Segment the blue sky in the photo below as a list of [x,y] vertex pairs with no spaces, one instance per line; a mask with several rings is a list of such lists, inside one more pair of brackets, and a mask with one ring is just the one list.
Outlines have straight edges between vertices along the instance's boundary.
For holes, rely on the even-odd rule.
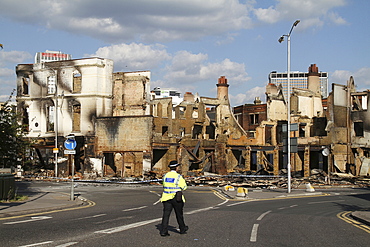
[[228,78],[230,99],[233,106],[252,102],[256,96],[265,101],[265,87],[268,81],[268,74],[272,71],[283,72],[287,70],[287,47],[286,42],[279,44],[278,40],[281,35],[288,33],[295,20],[301,21],[291,35],[291,70],[305,72],[311,64],[316,63],[320,71],[329,72],[329,82],[343,84],[353,75],[359,92],[370,88],[370,14],[370,1],[365,0],[197,0],[77,0],[0,0],[0,42],[4,48],[0,52],[0,101],[6,100],[15,86],[15,65],[23,63],[33,63],[35,54],[47,50],[61,51],[72,55],[73,59],[95,56],[112,59],[115,65],[115,71],[131,71],[148,70],[152,72],[151,87],[171,88],[179,90],[182,94],[186,92],[199,93],[200,96],[216,97],[216,80],[221,76]]

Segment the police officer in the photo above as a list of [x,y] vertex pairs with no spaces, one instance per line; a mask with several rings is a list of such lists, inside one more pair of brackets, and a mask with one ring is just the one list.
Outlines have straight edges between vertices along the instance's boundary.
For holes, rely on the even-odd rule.
[[170,168],[170,172],[166,173],[163,179],[163,191],[161,199],[160,199],[163,204],[162,228],[159,234],[164,237],[169,236],[168,229],[169,220],[172,209],[174,209],[179,227],[180,231],[180,234],[185,234],[189,227],[185,225],[183,214],[183,210],[185,199],[183,195],[182,196],[182,191],[187,189],[187,185],[185,179],[181,175],[177,173],[177,170],[180,165],[177,161],[171,161],[168,167]]

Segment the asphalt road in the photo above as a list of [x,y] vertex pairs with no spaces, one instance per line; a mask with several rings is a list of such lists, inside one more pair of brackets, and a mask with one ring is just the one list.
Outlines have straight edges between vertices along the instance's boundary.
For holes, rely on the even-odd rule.
[[[158,201],[162,189],[158,186],[139,186],[135,187],[109,186],[80,186],[75,189],[75,193],[95,203],[93,207],[57,212],[47,212],[42,215],[4,220],[0,222],[0,246],[162,246],[316,246],[370,246],[370,231],[366,231],[347,221],[345,216],[340,213],[370,206],[370,194],[352,193],[348,191],[334,193],[330,196],[276,200],[252,201],[239,201],[225,200],[214,193],[211,188],[191,187],[186,192],[185,221],[190,228],[187,235],[181,235],[176,232],[177,225],[173,214],[170,221],[170,237],[160,237],[159,230],[162,212],[162,204]],[[43,183],[41,190],[64,192],[69,192],[70,187],[66,185],[53,183]]]

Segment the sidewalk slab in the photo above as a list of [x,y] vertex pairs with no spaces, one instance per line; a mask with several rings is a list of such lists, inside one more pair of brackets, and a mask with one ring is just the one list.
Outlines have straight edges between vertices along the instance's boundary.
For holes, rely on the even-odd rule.
[[[60,209],[75,207],[83,205],[85,202],[77,198],[73,201],[70,200],[70,195],[64,193],[54,192],[27,192],[28,199],[24,201],[16,202],[8,202],[0,203],[0,218],[15,216],[26,214],[36,213]],[[21,193],[24,195],[26,193]]]

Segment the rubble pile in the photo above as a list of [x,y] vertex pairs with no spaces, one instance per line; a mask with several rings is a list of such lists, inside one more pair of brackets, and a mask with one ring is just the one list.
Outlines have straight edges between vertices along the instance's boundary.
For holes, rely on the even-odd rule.
[[[287,176],[251,175],[236,175],[227,175],[223,176],[217,175],[213,175],[194,177],[187,177],[186,179],[189,186],[209,186],[222,187],[228,185],[235,187],[257,188],[266,189],[287,188]],[[293,176],[291,179],[291,186],[295,189],[304,189],[308,183],[315,187],[321,188],[332,187],[334,186],[339,187],[354,187],[365,188],[370,186],[370,178],[362,178],[356,177],[350,174],[339,173],[333,173],[329,176],[325,172],[319,171],[313,171],[311,176],[307,178]]]

